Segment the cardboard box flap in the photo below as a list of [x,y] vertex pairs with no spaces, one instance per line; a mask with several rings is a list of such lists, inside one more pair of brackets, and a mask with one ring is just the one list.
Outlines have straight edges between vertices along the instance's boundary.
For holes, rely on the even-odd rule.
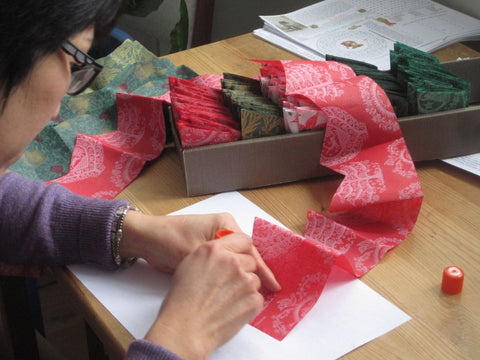
[[467,59],[441,63],[446,66],[452,70],[454,74],[466,80],[470,81],[472,87],[471,89],[470,104],[480,103],[480,58],[473,59]]

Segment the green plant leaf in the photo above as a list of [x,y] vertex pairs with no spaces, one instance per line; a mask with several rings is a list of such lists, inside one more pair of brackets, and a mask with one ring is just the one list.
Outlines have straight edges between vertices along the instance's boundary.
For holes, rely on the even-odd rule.
[[186,5],[185,0],[180,0],[180,18],[179,20],[173,29],[170,34],[171,44],[171,53],[187,49],[188,41],[189,23],[188,10]]

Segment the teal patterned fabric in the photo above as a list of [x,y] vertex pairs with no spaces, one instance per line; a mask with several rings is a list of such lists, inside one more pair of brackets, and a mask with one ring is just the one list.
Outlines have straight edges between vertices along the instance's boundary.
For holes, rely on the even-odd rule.
[[59,114],[56,118],[52,119],[36,138],[25,150],[22,156],[10,169],[27,178],[43,181],[50,181],[66,174],[69,169],[71,156],[77,134],[96,135],[116,130],[117,118],[115,102],[117,92],[130,93],[145,96],[161,96],[168,91],[168,77],[173,76],[185,79],[189,79],[197,75],[194,71],[185,66],[175,66],[168,58],[160,59],[146,49],[136,41],[127,40],[109,55],[97,61],[105,67],[90,88],[80,95],[63,97]]

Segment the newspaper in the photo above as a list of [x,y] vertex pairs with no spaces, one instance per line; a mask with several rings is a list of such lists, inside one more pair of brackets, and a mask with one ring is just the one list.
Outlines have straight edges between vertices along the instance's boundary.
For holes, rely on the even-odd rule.
[[254,30],[255,35],[307,59],[313,60],[324,59],[327,54],[363,61],[376,65],[382,70],[388,70],[390,66],[389,53],[394,43],[398,41],[426,52],[430,52],[459,41],[480,40],[480,20],[469,16],[429,0],[325,0],[287,14],[260,17],[264,22],[263,28]]

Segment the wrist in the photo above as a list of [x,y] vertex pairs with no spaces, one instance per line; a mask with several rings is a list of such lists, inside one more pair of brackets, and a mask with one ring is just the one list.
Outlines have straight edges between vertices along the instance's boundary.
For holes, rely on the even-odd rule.
[[130,205],[126,205],[118,208],[115,214],[114,221],[112,225],[111,235],[112,249],[112,254],[113,260],[118,267],[125,267],[134,263],[138,259],[131,250],[130,242],[132,243],[125,234],[125,223],[128,214],[132,212],[140,213],[140,210]]
[[156,343],[174,353],[183,359],[188,360],[203,360],[207,359],[211,351],[208,351],[205,346],[205,343],[199,340],[198,336],[189,336],[188,331],[184,329],[184,324],[178,324],[175,318],[173,322],[169,321],[163,321],[161,314],[144,337],[147,340]]

